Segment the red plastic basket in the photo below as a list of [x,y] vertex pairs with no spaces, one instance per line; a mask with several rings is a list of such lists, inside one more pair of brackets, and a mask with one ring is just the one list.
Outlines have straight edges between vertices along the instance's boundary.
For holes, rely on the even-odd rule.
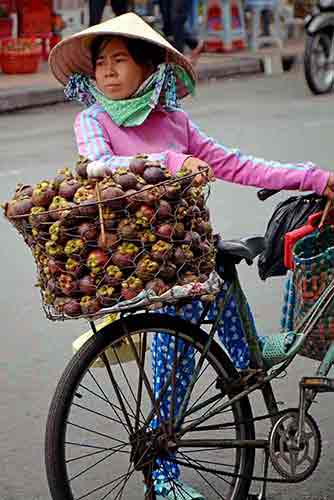
[[[41,56],[41,48],[34,38],[22,38],[17,40],[9,39],[2,43],[1,57],[0,60],[3,73],[10,74],[24,74],[37,72]],[[31,48],[24,47],[24,43],[31,44]]]

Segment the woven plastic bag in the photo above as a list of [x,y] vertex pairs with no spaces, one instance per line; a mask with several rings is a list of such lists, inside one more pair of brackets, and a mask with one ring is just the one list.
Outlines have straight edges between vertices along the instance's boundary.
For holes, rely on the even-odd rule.
[[[295,329],[315,303],[326,288],[332,282],[334,275],[334,230],[333,226],[327,226],[321,231],[317,231],[310,235],[303,238],[295,244],[294,255],[295,270],[293,276],[294,305],[293,310],[293,328]],[[324,316],[319,319],[312,331],[309,335],[302,349],[299,354],[315,360],[322,360],[334,338],[334,296],[333,302],[328,308]]]

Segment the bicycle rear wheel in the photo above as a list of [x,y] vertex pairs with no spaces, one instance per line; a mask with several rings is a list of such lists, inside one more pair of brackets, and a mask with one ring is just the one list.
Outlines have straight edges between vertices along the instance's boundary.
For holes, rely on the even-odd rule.
[[[205,441],[219,439],[254,439],[255,435],[251,409],[248,398],[244,398],[215,416],[208,413],[228,398],[217,383],[235,379],[237,373],[223,349],[213,341],[207,353],[203,354],[207,338],[206,332],[186,321],[160,314],[137,314],[110,324],[84,344],[69,363],[60,380],[50,406],[46,429],[45,450],[46,471],[53,500],[106,499],[114,500],[144,498],[143,478],[146,484],[146,499],[154,500],[153,479],[158,467],[165,472],[171,493],[169,498],[186,499],[170,470],[173,465],[178,467],[185,482],[189,483],[209,499],[243,500],[247,497],[254,466],[254,449],[205,446]],[[170,340],[171,344],[176,346],[169,372],[158,395],[154,393],[151,352],[147,348],[153,335],[163,332]],[[184,418],[177,424],[176,403],[177,385],[181,377],[178,368],[186,356],[192,356],[196,365],[203,358],[203,365],[195,381]],[[123,339],[127,339],[134,361],[121,364]],[[162,409],[167,392],[172,401],[168,418],[162,416]],[[184,449],[172,447],[180,434],[188,443]],[[189,446],[189,438],[195,443]],[[190,428],[189,433],[183,430]]]

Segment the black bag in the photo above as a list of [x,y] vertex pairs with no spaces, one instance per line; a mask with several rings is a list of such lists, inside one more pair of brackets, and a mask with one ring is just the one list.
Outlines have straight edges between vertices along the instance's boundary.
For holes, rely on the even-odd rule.
[[284,201],[278,204],[268,224],[265,235],[266,248],[260,256],[258,260],[258,269],[260,278],[264,280],[272,276],[282,276],[286,274],[287,270],[284,265],[284,238],[285,234],[304,225],[310,215],[323,210],[326,204],[326,198],[317,195],[314,193],[307,195],[300,195],[291,197]]

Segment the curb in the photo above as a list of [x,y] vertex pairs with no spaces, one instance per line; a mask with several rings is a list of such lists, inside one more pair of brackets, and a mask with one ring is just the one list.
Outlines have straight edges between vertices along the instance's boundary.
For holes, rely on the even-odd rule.
[[[65,100],[62,88],[56,88],[35,87],[24,89],[11,89],[0,91],[0,113],[4,113],[24,109],[66,102]],[[260,59],[254,57],[250,58],[245,57],[238,60],[225,61],[224,64],[218,65],[214,63],[204,63],[198,70],[198,80],[201,81],[211,79],[217,79],[262,73],[263,70]]]

